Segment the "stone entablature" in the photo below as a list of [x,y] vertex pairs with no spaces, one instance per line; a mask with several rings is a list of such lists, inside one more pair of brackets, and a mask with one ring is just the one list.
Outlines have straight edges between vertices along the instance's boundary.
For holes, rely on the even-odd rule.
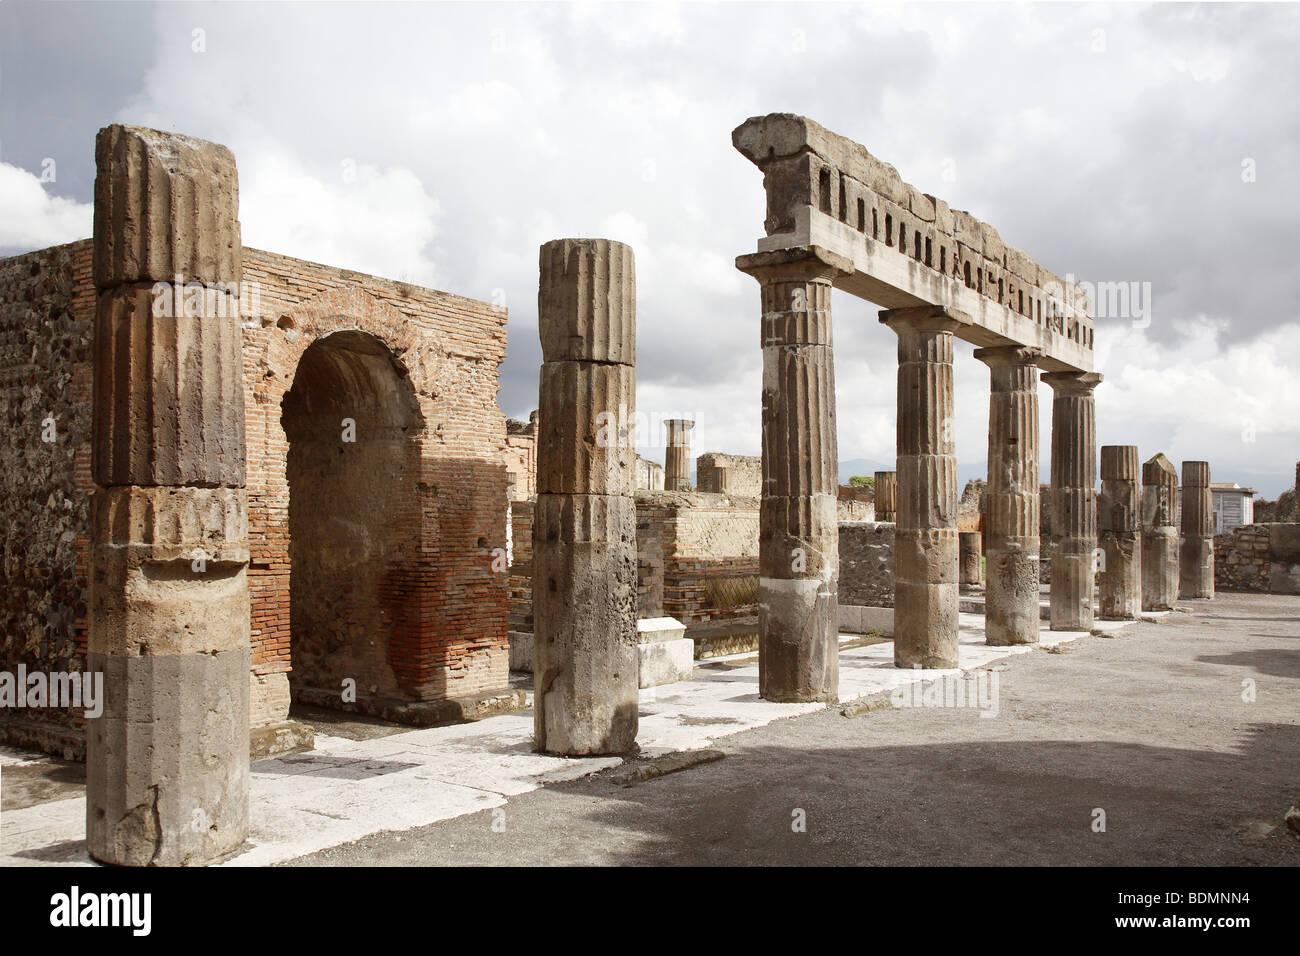
[[1021,345],[1042,348],[1044,371],[1093,369],[1093,318],[1084,290],[1076,283],[1068,283],[1001,239],[995,228],[904,182],[894,167],[875,158],[862,146],[793,113],[750,118],[733,132],[733,145],[763,171],[767,196],[766,239],[759,241],[758,252],[816,246],[851,262],[854,270],[836,278],[834,285],[890,309],[930,305],[942,306],[963,320],[956,335],[983,347]]

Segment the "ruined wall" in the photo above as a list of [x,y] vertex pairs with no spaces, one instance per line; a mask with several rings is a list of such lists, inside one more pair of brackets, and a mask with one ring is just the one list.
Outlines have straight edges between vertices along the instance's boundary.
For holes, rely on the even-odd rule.
[[852,521],[875,521],[874,488],[866,486],[855,486],[839,485],[837,491],[837,518],[839,522]]
[[1214,537],[1215,590],[1246,592],[1300,594],[1300,523],[1287,522],[1245,525]]
[[510,503],[511,548],[508,590],[509,609],[508,616],[508,630],[531,634],[533,630],[533,609],[531,593],[533,568],[532,533],[535,509],[535,500],[517,500]]
[[[89,537],[91,393],[91,354],[95,301],[91,269],[91,241],[85,240],[0,261],[0,393],[3,397],[4,428],[0,440],[0,612],[0,670],[12,671],[20,664],[46,671],[81,671],[86,654],[87,568]],[[0,712],[0,739],[79,757],[85,752],[80,712],[48,708],[38,711]]]
[[[301,446],[303,467],[306,514],[323,518],[307,533],[325,536],[302,546],[318,558],[380,569],[347,612],[373,611],[366,628],[381,656],[354,664],[359,689],[427,701],[497,689],[509,682],[506,631],[508,574],[492,572],[492,551],[506,546],[505,423],[496,401],[505,343],[506,311],[474,300],[270,253],[244,248],[243,347],[249,514],[252,665],[250,715],[254,727],[280,722],[288,714],[291,641],[289,443],[283,424],[284,402],[307,348],[339,331],[358,330],[373,341],[416,405],[406,426],[373,417],[390,399],[378,374],[361,375],[351,392],[341,386],[348,365],[325,371],[320,396],[336,390],[356,408],[357,443],[335,442],[343,407],[336,405],[315,423],[329,439],[316,453],[355,456],[341,468],[328,467]],[[0,388],[7,427],[0,451],[0,482],[4,482],[0,670],[22,663],[50,671],[79,667],[85,656],[90,474],[91,339],[95,298],[90,268],[91,242],[87,240],[0,261]],[[63,741],[0,730],[7,738],[81,755],[80,715],[45,712],[42,718],[70,729]],[[320,661],[348,655],[357,636],[337,631],[307,647]],[[354,582],[345,570],[316,568],[316,596],[342,591]],[[41,422],[53,413],[57,441],[40,442]],[[400,544],[376,539],[374,527],[404,530]],[[373,441],[387,442],[399,453],[376,455]]]
[[838,601],[840,605],[894,607],[894,534],[896,525],[891,522],[859,521],[840,521],[839,526],[839,558]]
[[506,432],[504,454],[509,499],[513,501],[533,498],[536,494],[536,462],[537,414],[535,410],[527,423],[510,418],[506,422]]
[[[718,453],[705,453],[696,458],[697,491],[704,493],[724,493],[741,497],[761,497],[762,491],[761,456],[741,456]],[[721,486],[720,468],[726,469],[726,489]]]

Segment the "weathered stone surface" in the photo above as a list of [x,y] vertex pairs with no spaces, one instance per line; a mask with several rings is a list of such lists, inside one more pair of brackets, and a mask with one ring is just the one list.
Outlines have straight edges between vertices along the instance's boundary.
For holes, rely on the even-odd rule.
[[835,392],[833,354],[830,347],[817,345],[783,345],[763,348],[763,496],[794,497],[811,494],[837,495]]
[[635,365],[636,313],[635,262],[632,249],[623,243],[604,239],[559,239],[544,244],[540,249],[539,324],[544,363],[574,360]]
[[667,433],[666,437],[667,441],[665,452],[665,489],[672,491],[686,490],[690,485],[691,449],[691,431],[696,423],[683,419],[671,419],[664,422]]
[[635,412],[635,368],[626,365],[571,361],[544,362],[540,371],[540,413],[537,458],[537,489],[541,494],[593,494],[632,495],[636,489]]
[[224,146],[184,136],[135,126],[112,125],[99,130],[96,145],[94,276],[97,287],[105,289],[128,283],[173,282],[178,274],[184,282],[240,283],[242,243],[238,217],[238,183],[234,155]]
[[1040,350],[1016,347],[975,350],[975,357],[989,365],[991,382],[988,451],[988,486],[985,497],[986,605],[986,642],[991,645],[1036,644],[1039,630],[1039,543],[1040,499],[1038,454],[1039,428],[1037,386]]
[[1052,630],[1091,630],[1094,622],[1093,608],[1095,589],[1094,553],[1098,543],[1096,478],[1097,464],[1094,390],[1103,377],[1095,373],[1059,372],[1043,374],[1042,379],[1054,390],[1051,450],[1052,513],[1053,517],[1050,581],[1050,625]]
[[760,572],[764,577],[789,579],[808,578],[830,579],[838,574],[838,530],[837,499],[830,495],[819,494],[797,497],[763,497],[760,503]]
[[[103,715],[88,722],[87,801],[87,846],[94,859],[117,865],[200,865],[218,860],[237,850],[247,840],[249,747],[248,692],[249,652],[246,635],[242,646],[202,653],[169,653],[128,656],[90,652],[88,669],[104,673],[105,702]],[[247,606],[242,619],[247,628]]]
[[897,510],[897,471],[876,471],[874,477],[875,507],[877,520],[883,522],[892,522],[896,520]]
[[898,334],[897,461],[897,518],[895,548],[895,665],[901,667],[949,668],[957,666],[959,587],[956,466],[952,419],[954,414],[953,333],[958,322],[938,308],[917,308],[882,312],[879,318]]
[[1209,462],[1186,460],[1183,464],[1182,503],[1182,541],[1180,551],[1180,580],[1179,589],[1181,598],[1198,598],[1209,599],[1214,597],[1214,549],[1213,545],[1214,517]]
[[980,532],[976,531],[969,532],[959,531],[958,537],[959,547],[959,584],[963,587],[973,587],[982,583],[984,578],[982,566],[982,536]]
[[638,682],[640,689],[692,679],[694,664],[694,642],[688,638],[643,642],[638,645]]
[[1179,596],[1179,533],[1175,523],[1178,507],[1178,476],[1173,464],[1162,454],[1157,454],[1143,465],[1142,480],[1142,546],[1141,553],[1142,611],[1171,610]]
[[243,486],[245,473],[244,400],[241,331],[236,299],[225,293],[205,292],[201,315],[156,314],[154,295],[149,286],[129,286],[103,290],[99,295],[94,342],[93,476],[98,485],[206,485]]
[[88,665],[105,673],[106,711],[87,722],[87,833],[89,853],[102,862],[121,865],[184,865],[209,863],[236,850],[247,837],[248,806],[250,628],[241,331],[233,292],[201,289],[192,307],[155,298],[149,279],[239,283],[241,278],[234,160],[223,147],[152,131],[110,126],[101,132],[97,150],[95,269],[98,303],[95,338],[92,467],[100,486],[92,501]]
[[838,529],[839,567],[838,584],[838,597],[840,605],[887,607],[894,605],[894,561],[895,529],[893,523],[870,521],[840,521]]
[[635,504],[630,497],[601,495],[557,495],[539,494],[533,524],[534,569],[533,573],[535,706],[535,744],[540,751],[574,756],[625,753],[634,747],[637,727],[636,536]]
[[1100,615],[1108,619],[1135,619],[1141,611],[1141,543],[1139,535],[1140,511],[1138,479],[1138,455],[1136,446],[1103,446],[1101,450],[1101,471],[1102,489],[1098,504],[1098,518],[1104,563],[1100,577]]

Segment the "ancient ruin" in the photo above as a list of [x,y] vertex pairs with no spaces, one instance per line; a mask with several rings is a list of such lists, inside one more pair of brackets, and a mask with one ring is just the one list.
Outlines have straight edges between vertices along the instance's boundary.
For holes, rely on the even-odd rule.
[[1182,540],[1179,559],[1180,575],[1180,598],[1214,598],[1214,520],[1209,463],[1202,461],[1184,461],[1182,468],[1182,499],[1181,506]]
[[1178,476],[1173,464],[1162,454],[1158,454],[1143,465],[1142,474],[1141,555],[1142,611],[1172,610],[1178,597],[1179,585],[1179,533],[1176,523],[1178,511]]
[[[898,666],[952,667],[956,665],[959,571],[953,417],[953,337],[1021,358],[1050,373],[1092,374],[1092,321],[1082,294],[1001,240],[995,229],[904,183],[895,170],[861,147],[801,116],[773,114],[751,119],[733,131],[733,145],[763,171],[767,200],[766,233],[756,253],[739,257],[736,266],[759,280],[762,291],[762,343],[764,354],[764,523],[762,535],[761,630],[774,699],[821,699],[832,674],[835,538],[825,531],[819,502],[836,459],[829,289],[839,288],[885,307],[879,319],[898,333],[898,463],[894,652]],[[1037,538],[1037,458],[1032,472],[1007,473],[1005,488],[1031,516],[998,518],[1002,555]],[[997,591],[1010,622],[995,638],[1031,640],[1037,628],[1035,568],[1032,626],[1025,621],[1029,587],[1021,572],[1000,578],[1020,584]],[[991,421],[990,458],[1014,436],[1002,431],[1022,426],[1015,415],[999,414]],[[1095,455],[1093,429],[1077,428],[1069,436],[1081,460]],[[1005,391],[1031,393],[1029,375],[1009,372]],[[1074,475],[1053,470],[1054,488],[1065,488]],[[816,561],[796,563],[806,551],[816,552]]]
[[1101,491],[1097,507],[1103,565],[1099,577],[1099,611],[1103,618],[1124,620],[1137,618],[1141,610],[1140,497],[1138,455],[1137,446],[1102,446],[1100,459]]

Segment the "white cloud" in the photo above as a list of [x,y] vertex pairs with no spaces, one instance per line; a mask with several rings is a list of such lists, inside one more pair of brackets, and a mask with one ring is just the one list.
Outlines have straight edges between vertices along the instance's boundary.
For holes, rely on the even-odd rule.
[[93,205],[49,194],[38,176],[24,169],[4,163],[0,163],[0,237],[0,248],[23,249],[37,249],[90,237],[93,226]]

